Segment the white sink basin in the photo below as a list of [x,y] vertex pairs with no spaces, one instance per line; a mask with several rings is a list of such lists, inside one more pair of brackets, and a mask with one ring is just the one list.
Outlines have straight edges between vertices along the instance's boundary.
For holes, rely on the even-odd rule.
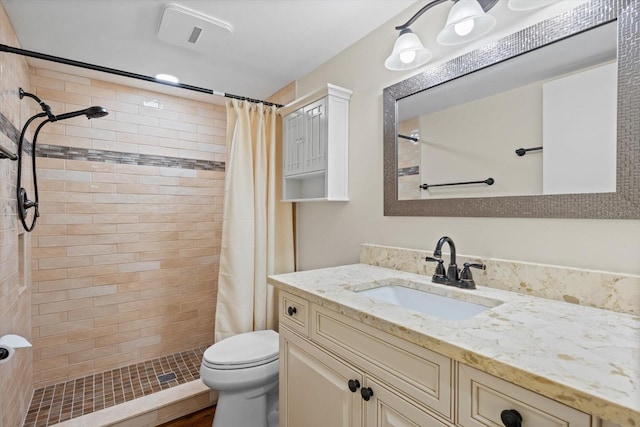
[[391,304],[399,306],[433,316],[450,320],[463,320],[485,311],[499,304],[499,300],[489,306],[457,299],[451,297],[438,295],[433,293],[397,285],[387,285],[374,288],[358,291],[357,292],[362,295]]

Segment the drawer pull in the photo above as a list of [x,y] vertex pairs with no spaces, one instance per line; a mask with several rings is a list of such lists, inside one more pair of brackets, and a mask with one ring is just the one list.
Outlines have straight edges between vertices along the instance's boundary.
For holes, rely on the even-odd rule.
[[510,409],[508,410],[503,410],[500,415],[502,421],[505,427],[522,427],[522,417],[517,410]]
[[349,380],[348,382],[348,386],[350,391],[355,393],[360,387],[360,384],[358,380],[356,379],[354,380]]
[[369,401],[370,399],[373,395],[374,394],[372,389],[369,387],[367,388],[362,388],[361,391],[361,395],[364,401]]
[[289,316],[292,316],[297,313],[297,309],[295,307],[289,306],[287,310]]

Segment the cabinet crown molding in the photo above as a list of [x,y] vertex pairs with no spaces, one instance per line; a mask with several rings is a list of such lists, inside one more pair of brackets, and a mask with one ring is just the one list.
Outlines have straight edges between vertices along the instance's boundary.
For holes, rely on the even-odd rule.
[[278,110],[278,115],[285,116],[294,111],[312,102],[322,98],[328,95],[347,100],[350,100],[353,91],[330,83],[327,83],[326,85],[297,99],[286,105]]

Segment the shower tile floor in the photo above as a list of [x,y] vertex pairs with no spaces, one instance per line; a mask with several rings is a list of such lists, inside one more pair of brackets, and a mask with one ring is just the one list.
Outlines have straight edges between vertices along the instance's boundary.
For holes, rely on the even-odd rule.
[[207,347],[203,346],[199,348],[147,361],[65,382],[47,386],[34,391],[29,410],[23,427],[45,427],[125,402],[195,380],[199,379],[199,370],[203,354]]

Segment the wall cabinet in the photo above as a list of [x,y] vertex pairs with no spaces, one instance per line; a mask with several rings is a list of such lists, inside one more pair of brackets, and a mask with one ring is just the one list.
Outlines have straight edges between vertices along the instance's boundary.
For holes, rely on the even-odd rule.
[[299,99],[281,109],[280,113],[283,117],[283,201],[309,201],[328,200],[343,201],[348,200],[348,134],[350,90],[328,84],[327,87]]
[[554,427],[617,427],[612,424],[521,387],[384,332],[327,308],[281,290],[279,300],[281,353],[280,362],[280,381],[281,427],[318,426],[346,427],[363,426],[381,427],[385,426],[440,427],[446,426],[477,427],[517,426]]

